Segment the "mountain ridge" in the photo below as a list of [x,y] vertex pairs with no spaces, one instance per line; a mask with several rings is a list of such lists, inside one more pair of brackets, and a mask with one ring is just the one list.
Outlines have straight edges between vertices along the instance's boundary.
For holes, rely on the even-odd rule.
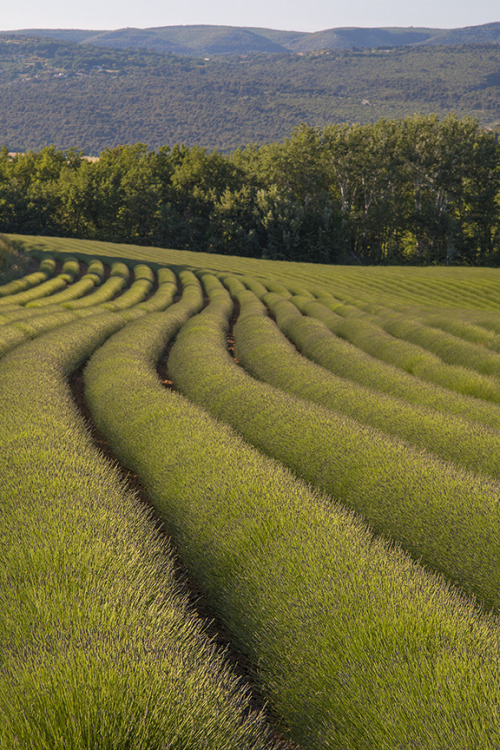
[[500,44],[500,21],[486,24],[450,29],[415,27],[336,27],[315,32],[306,32],[250,27],[207,25],[182,25],[141,28],[129,27],[111,30],[58,29],[26,29],[0,32],[0,38],[11,35],[48,38],[79,44],[90,44],[100,47],[120,49],[147,50],[184,56],[199,57],[210,55],[235,55],[312,52],[317,50],[396,47],[433,45],[454,46],[465,44]]

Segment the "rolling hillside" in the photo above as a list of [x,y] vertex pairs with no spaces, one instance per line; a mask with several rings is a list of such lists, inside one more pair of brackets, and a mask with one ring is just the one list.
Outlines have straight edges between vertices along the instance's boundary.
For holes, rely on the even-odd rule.
[[333,28],[311,33],[260,28],[206,25],[167,26],[142,29],[138,28],[125,28],[113,30],[28,29],[4,33],[33,37],[44,37],[57,40],[112,48],[135,49],[147,49],[159,52],[191,56],[202,56],[210,54],[243,54],[297,52],[306,52],[329,49],[375,48],[427,44],[449,45],[495,43],[500,40],[500,22],[455,29],[413,28]]
[[[151,147],[176,143],[201,146],[228,152],[246,144],[283,140],[300,122],[316,126],[342,122],[373,122],[381,118],[397,118],[420,113],[471,115],[487,127],[500,123],[499,71],[500,59],[498,44],[463,45],[458,47],[424,46],[272,54],[186,57],[152,51],[113,49],[78,43],[12,35],[0,37],[0,142],[11,151],[23,151],[53,144],[58,148],[78,148],[91,155],[118,144],[142,142]],[[282,42],[277,31],[266,43],[277,46]],[[214,35],[213,45],[221,43]]]
[[0,501],[2,505],[0,747],[26,750],[88,748],[244,750],[381,750],[498,750],[500,557],[500,372],[499,269],[478,268],[361,268],[281,262],[63,238],[16,236],[15,241],[39,261],[28,274],[0,286]]

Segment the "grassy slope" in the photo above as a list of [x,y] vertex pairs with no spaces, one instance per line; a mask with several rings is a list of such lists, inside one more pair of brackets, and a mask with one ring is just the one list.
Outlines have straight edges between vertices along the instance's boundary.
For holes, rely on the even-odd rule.
[[133,493],[126,489],[116,469],[99,453],[74,405],[66,377],[127,320],[109,312],[78,321],[15,350],[0,360],[0,473],[0,504],[2,509],[0,578],[2,595],[0,614],[0,747],[24,750],[81,750],[85,748],[152,750],[197,747],[231,750],[268,748],[261,721],[248,712],[248,697],[241,693],[227,665],[205,636],[201,624],[186,606],[186,595],[176,582],[170,548],[155,530],[150,516]]
[[[148,263],[218,273],[250,274],[263,280],[279,278],[286,285],[298,285],[325,293],[344,291],[345,295],[355,295],[359,300],[372,301],[375,292],[378,302],[393,301],[407,286],[412,287],[417,281],[433,284],[428,292],[423,288],[418,296],[419,304],[424,307],[451,308],[467,307],[479,310],[492,310],[491,298],[484,298],[484,284],[492,286],[496,293],[495,309],[500,309],[500,269],[455,267],[367,267],[337,266],[244,258],[222,255],[86,240],[19,235],[8,235],[13,239],[22,242],[26,248],[35,251],[71,254],[86,260],[89,256],[126,261],[129,265],[135,261],[143,261]],[[452,283],[457,295],[450,299],[443,295],[444,287]],[[474,292],[473,303],[463,296]]]
[[[496,638],[491,639],[493,621],[484,618],[445,584],[380,539],[373,539],[364,524],[336,504],[330,504],[271,459],[252,449],[234,431],[179,395],[161,386],[153,365],[175,329],[180,303],[166,312],[132,323],[97,352],[85,369],[86,393],[96,422],[122,460],[137,472],[166,522],[189,569],[228,628],[233,639],[247,655],[272,709],[303,749],[395,750],[403,747],[433,750],[450,746],[462,750],[495,748],[499,731],[491,717],[498,682]],[[469,670],[468,663],[478,664],[478,670]]]
[[[420,748],[454,747],[468,749],[498,747],[498,728],[494,716],[498,682],[498,643],[492,620],[484,619],[439,581],[380,540],[374,540],[337,505],[328,505],[275,464],[259,456],[224,426],[216,425],[202,412],[161,388],[149,361],[149,375],[144,369],[145,342],[152,325],[164,326],[163,314],[129,325],[115,341],[136,347],[121,359],[109,350],[109,371],[104,372],[105,348],[95,358],[95,375],[106,380],[101,407],[110,413],[112,431],[128,428],[134,456],[141,456],[153,498],[168,518],[196,578],[208,589],[237,642],[253,661],[273,705],[292,734],[307,747],[395,748],[409,742]],[[272,262],[120,245],[45,238],[24,238],[25,243],[52,254],[125,258],[130,267],[140,261],[186,268],[260,277],[261,286],[290,296],[290,290],[312,299],[312,290],[338,294],[331,304],[354,315],[349,295],[362,307],[382,298],[388,306],[408,298],[431,311],[438,304],[452,313],[463,301],[466,312],[498,319],[499,272],[489,269],[412,269],[348,268]],[[123,368],[125,386],[116,388],[117,363]],[[353,580],[344,581],[346,568],[353,571]],[[165,276],[171,300],[172,276]],[[155,429],[141,432],[151,418]],[[330,588],[325,591],[324,580],[328,569]],[[254,503],[252,515],[247,512],[250,498]],[[254,498],[248,488],[253,484],[257,487]],[[229,519],[231,534],[223,533]]]

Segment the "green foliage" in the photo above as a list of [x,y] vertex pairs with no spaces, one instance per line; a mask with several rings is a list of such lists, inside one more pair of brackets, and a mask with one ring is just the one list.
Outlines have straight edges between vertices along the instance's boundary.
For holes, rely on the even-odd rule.
[[0,297],[11,294],[13,290],[21,289],[21,285],[25,285],[26,288],[36,282],[33,278],[21,280],[17,278],[26,273],[28,264],[29,257],[16,247],[9,239],[0,234]]
[[322,127],[332,123],[353,122],[371,123],[381,118],[401,118],[418,113],[425,116],[435,112],[442,117],[452,111],[459,116],[474,116],[485,126],[499,123],[498,46],[494,44],[443,46],[400,47],[392,49],[343,49],[312,51],[244,57],[208,55],[209,60],[178,57],[141,50],[103,49],[85,45],[17,37],[0,39],[0,122],[2,139],[10,151],[25,151],[53,144],[59,149],[75,148],[94,155],[117,144],[142,142],[153,148],[175,143],[203,146],[228,152],[244,144],[280,141],[301,123]]
[[400,120],[380,120],[373,124],[331,125],[316,129],[302,124],[282,143],[238,150],[229,157],[197,147],[173,146],[151,151],[143,144],[106,149],[94,164],[71,152],[59,152],[51,147],[11,158],[5,148],[0,156],[0,227],[9,232],[78,237],[264,258],[330,263],[343,262],[369,264],[495,264],[499,262],[500,148],[494,135],[482,130],[474,120],[449,115],[441,121],[436,115],[425,117],[415,116]]
[[264,299],[276,317],[279,327],[294,344],[301,353],[330,372],[378,392],[395,396],[409,403],[419,405],[448,414],[453,414],[500,430],[500,409],[493,404],[455,392],[415,377],[409,373],[372,356],[346,339],[333,335],[332,328],[338,323],[335,314],[325,306],[306,297],[294,297],[292,302],[272,294],[264,294]]
[[[456,464],[500,480],[500,432],[480,426],[474,421],[454,417],[449,413],[439,413],[435,409],[412,406],[405,401],[356,384],[351,380],[334,375],[300,355],[292,344],[282,335],[277,327],[266,315],[264,306],[250,290],[235,294],[241,310],[234,329],[235,353],[240,364],[253,376],[279,389],[370,425],[388,434],[392,434]],[[272,307],[271,295],[265,295],[264,302]]]
[[[96,353],[85,370],[87,397],[99,429],[107,436],[120,459],[137,472],[169,528],[192,577],[207,595],[238,647],[248,656],[250,667],[283,730],[304,748],[391,749],[410,743],[422,750],[448,745],[461,750],[492,749],[499,741],[494,709],[498,680],[498,643],[495,621],[482,616],[440,580],[380,539],[374,539],[360,520],[311,490],[280,465],[248,446],[235,432],[171,390],[161,388],[154,364],[190,310],[184,300],[164,313],[151,315],[127,326]],[[212,347],[212,329],[220,311],[225,317],[231,306],[212,279],[205,278],[213,296],[207,310],[180,330],[191,330],[190,363],[221,403],[233,399],[232,377],[220,379],[219,355]],[[248,420],[260,420],[263,431],[269,428],[264,411],[272,404],[259,400]],[[301,442],[300,432],[292,440]]]
[[2,603],[0,619],[2,674],[0,678],[0,746],[36,750],[126,747],[138,750],[154,750],[167,745],[172,748],[205,747],[215,750],[268,749],[263,721],[250,708],[248,698],[220,653],[210,642],[199,621],[186,605],[186,593],[175,578],[172,552],[165,538],[158,535],[150,516],[132,492],[125,490],[116,469],[97,451],[75,410],[64,378],[112,333],[124,325],[126,320],[109,313],[72,324],[14,351],[0,360],[1,459],[2,543]]
[[[419,749],[496,750],[500,741],[496,711],[500,696],[498,618],[498,495],[500,406],[432,383],[370,355],[326,327],[339,321],[365,342],[381,335],[400,343],[399,355],[440,361],[442,370],[483,376],[469,368],[485,368],[494,382],[500,324],[500,282],[497,269],[356,267],[288,262],[61,238],[17,237],[14,241],[43,259],[35,276],[63,271],[55,280],[8,290],[0,302],[0,357],[2,562],[0,745],[31,750],[105,745],[156,750],[166,742],[176,748],[271,749],[264,722],[254,714],[219,652],[210,645],[173,579],[171,551],[151,518],[95,448],[72,404],[64,378],[97,348],[85,372],[86,394],[97,426],[121,461],[137,474],[171,535],[190,579],[245,660],[245,672],[266,703],[278,732],[306,749],[395,750],[410,744]],[[255,173],[255,151],[227,167],[222,157],[179,149],[161,153],[162,179],[204,202],[214,181],[213,199],[227,199],[226,181]],[[314,168],[286,172],[286,149],[321,152],[317,134],[303,129],[293,147],[267,148],[268,167],[290,200],[319,202],[325,186],[315,186]],[[62,282],[68,291],[106,278],[105,265],[112,269],[99,289],[59,306]],[[127,152],[130,157],[153,167],[153,159],[141,147]],[[166,372],[158,380],[157,361],[172,342]],[[52,305],[30,306],[34,293]],[[227,356],[235,341],[238,366]],[[176,393],[170,377],[193,401]],[[135,282],[123,292],[132,268]],[[300,355],[279,329],[310,359]],[[110,304],[122,313],[102,312]],[[238,302],[235,310],[224,284]],[[467,599],[457,586],[480,600]]]
[[[498,568],[500,531],[496,509],[499,485],[452,465],[341,414],[304,401],[252,379],[228,357],[225,341],[231,306],[228,293],[221,287],[208,308],[183,326],[169,355],[168,368],[169,375],[180,392],[208,410],[214,416],[228,422],[255,447],[280,461],[306,480],[364,515],[376,530],[398,540],[418,558],[422,559],[495,607],[500,606]],[[404,498],[410,498],[409,507],[404,507]]]

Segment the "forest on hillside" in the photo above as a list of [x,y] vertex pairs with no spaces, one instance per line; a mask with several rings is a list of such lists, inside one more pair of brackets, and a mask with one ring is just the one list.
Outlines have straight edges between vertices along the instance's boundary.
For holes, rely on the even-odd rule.
[[262,144],[285,139],[296,126],[304,123],[316,127],[345,122],[375,122],[381,118],[402,118],[417,113],[423,115],[456,113],[458,117],[473,116],[484,126],[493,127],[500,123],[500,48],[498,44],[466,45],[455,47],[399,47],[391,49],[326,50],[297,54],[293,53],[240,56],[181,57],[149,51],[112,49],[48,39],[0,36],[0,143],[16,153],[52,144],[58,149],[76,148],[94,156],[107,147],[140,142],[156,149],[165,144],[180,143],[228,152],[248,143]]
[[497,137],[481,128],[475,120],[450,115],[441,120],[434,115],[353,125],[298,126],[284,142],[241,148],[228,155],[176,144],[153,150],[141,143],[104,150],[97,161],[88,161],[76,150],[59,151],[52,146],[12,157],[5,146],[0,154],[0,232],[96,239],[253,257],[331,263],[397,263],[498,264],[500,260],[500,148]]

